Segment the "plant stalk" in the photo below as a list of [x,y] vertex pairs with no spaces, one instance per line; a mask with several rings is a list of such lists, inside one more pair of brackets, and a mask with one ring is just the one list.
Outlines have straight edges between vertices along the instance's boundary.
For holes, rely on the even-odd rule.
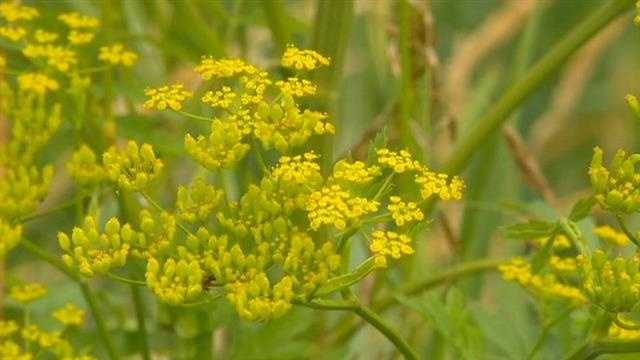
[[443,166],[444,172],[451,174],[458,174],[464,169],[481,144],[507,120],[512,113],[552,75],[584,44],[608,24],[633,6],[635,2],[634,0],[611,0],[594,12],[580,23],[566,36],[561,40],[518,81],[504,93],[502,97],[487,112],[484,116],[477,121],[475,126],[466,133],[457,143],[450,156]]

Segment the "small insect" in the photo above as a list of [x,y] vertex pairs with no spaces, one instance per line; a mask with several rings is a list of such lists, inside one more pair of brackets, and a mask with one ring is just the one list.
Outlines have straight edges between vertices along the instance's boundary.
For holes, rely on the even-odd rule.
[[215,281],[217,281],[216,277],[213,275],[209,275],[205,277],[202,282],[202,286],[203,290],[207,291],[214,287],[219,286],[219,284]]

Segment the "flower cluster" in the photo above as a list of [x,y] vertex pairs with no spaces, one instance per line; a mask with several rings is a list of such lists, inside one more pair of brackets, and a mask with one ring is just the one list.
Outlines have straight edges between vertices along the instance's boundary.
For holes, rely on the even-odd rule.
[[414,250],[410,244],[411,242],[411,238],[404,234],[399,234],[392,231],[385,231],[377,230],[372,233],[369,247],[371,251],[375,256],[376,264],[381,267],[387,267],[387,257],[390,257],[394,259],[398,259],[405,255],[410,255],[414,253]]
[[441,200],[458,200],[462,198],[464,187],[464,183],[458,176],[450,177],[449,175],[435,172],[413,159],[412,155],[406,150],[395,152],[385,148],[377,150],[378,162],[383,167],[390,168],[393,172],[398,174],[409,173],[414,173],[414,182],[420,186],[421,197],[424,200],[428,199],[434,195],[438,196]]
[[[134,65],[138,58],[137,54],[133,52],[126,49],[123,44],[116,43],[110,46],[105,46],[100,48],[100,52],[98,56],[98,59],[108,64],[113,65],[121,65],[129,67]],[[81,42],[87,38],[75,33],[70,33],[70,40],[74,38],[76,43],[83,43]]]
[[618,257],[611,259],[601,250],[597,250],[590,256],[582,254],[578,256],[578,273],[580,277],[583,291],[592,303],[612,313],[627,312],[637,310],[640,303],[640,259],[636,256],[629,258]]
[[191,92],[184,90],[184,86],[180,84],[176,84],[168,86],[164,86],[157,88],[149,88],[145,90],[145,95],[150,98],[142,105],[147,109],[152,109],[163,110],[169,108],[177,111],[182,109],[182,105],[184,101],[192,96]]
[[284,54],[281,61],[282,66],[299,70],[313,70],[320,66],[328,66],[330,63],[330,59],[325,57],[318,53],[312,50],[301,50],[293,46],[289,45]]
[[394,220],[395,224],[399,227],[412,222],[417,221],[421,221],[425,218],[423,213],[415,202],[409,202],[407,203],[401,200],[401,198],[397,196],[390,197],[390,202],[387,208],[391,214]]
[[636,212],[640,209],[640,174],[636,172],[635,164],[640,160],[640,154],[627,155],[625,151],[619,150],[614,157],[609,168],[603,166],[603,150],[596,146],[589,170],[589,173],[595,197],[601,206],[606,210],[619,214],[630,214]]
[[379,202],[359,197],[355,197],[347,191],[343,190],[339,185],[332,185],[323,188],[310,194],[307,207],[309,221],[312,229],[317,230],[323,225],[327,224],[332,225],[337,229],[342,230],[351,222],[359,220],[363,215],[376,212],[379,206]]
[[593,233],[602,239],[607,241],[612,244],[618,246],[624,246],[629,245],[630,241],[628,236],[622,232],[618,231],[611,227],[607,225],[603,225],[595,228]]
[[583,304],[587,302],[586,297],[579,288],[563,282],[557,275],[552,273],[540,274],[533,272],[531,264],[523,258],[517,257],[510,261],[499,266],[499,269],[505,281],[514,281],[529,291],[536,296],[545,299],[559,299],[568,301],[575,304]]
[[145,244],[145,237],[133,230],[129,224],[122,226],[116,218],[111,218],[105,225],[104,233],[99,233],[95,217],[87,216],[84,221],[82,228],[75,227],[70,237],[61,231],[58,235],[58,242],[60,246],[66,253],[63,257],[64,262],[70,267],[77,268],[82,275],[90,277],[99,274],[105,274],[113,268],[121,267],[126,263],[131,247]]
[[103,156],[103,162],[105,171],[110,180],[116,183],[123,189],[131,191],[136,191],[141,190],[147,187],[151,181],[155,179],[160,173],[163,167],[162,161],[157,159],[152,146],[148,144],[144,144],[140,146],[134,141],[129,141],[125,149],[119,149],[113,145]]
[[[92,150],[83,146],[72,157],[69,172],[83,185],[97,184],[105,179],[125,190],[141,193],[153,207],[141,210],[137,220],[127,219],[124,225],[114,218],[107,221],[104,232],[100,232],[98,217],[88,216],[83,226],[74,228],[70,235],[60,233],[58,240],[63,250],[65,263],[85,276],[105,275],[132,258],[145,262],[144,284],[162,301],[171,304],[198,303],[216,295],[223,295],[242,318],[260,321],[285,315],[295,301],[308,301],[345,275],[340,238],[348,239],[359,231],[369,235],[371,255],[363,264],[365,271],[357,272],[361,277],[413,252],[409,225],[425,220],[419,194],[426,183],[432,181],[433,192],[444,198],[459,198],[462,187],[447,178],[414,183],[413,199],[407,193],[402,200],[394,192],[393,176],[403,167],[393,159],[402,158],[410,164],[404,167],[418,177],[427,169],[404,150],[400,155],[385,149],[376,163],[341,159],[330,169],[321,169],[319,156],[311,151],[295,153],[315,134],[333,133],[334,129],[323,113],[303,108],[297,98],[317,93],[316,84],[298,77],[276,82],[271,74],[241,60],[204,58],[195,70],[206,80],[215,80],[216,88],[205,91],[202,101],[213,108],[214,115],[205,117],[183,111],[183,104],[192,94],[179,84],[145,91],[149,98],[143,107],[153,109],[173,109],[188,116],[211,121],[209,134],[185,136],[185,152],[207,170],[237,167],[254,147],[262,177],[250,177],[237,194],[227,194],[207,176],[198,176],[189,185],[178,187],[172,210],[166,209],[144,192],[147,184],[159,175],[162,164],[149,145],[138,146],[132,142],[124,151],[113,147],[103,154],[101,164]],[[282,65],[309,71],[329,61],[314,52],[288,48]],[[445,196],[439,186],[456,195]]]
[[[307,143],[313,135],[333,134],[336,128],[327,121],[327,114],[304,108],[295,98],[316,94],[317,86],[309,80],[296,77],[278,81],[274,80],[269,73],[239,59],[215,59],[207,57],[202,59],[200,63],[195,69],[204,80],[216,80],[216,87],[205,92],[201,101],[215,109],[215,115],[211,118],[212,124],[208,135],[198,135],[186,134],[185,139],[185,146],[190,155],[203,166],[212,170],[231,167],[243,159],[253,144],[260,144],[266,149],[275,149],[282,153],[290,152]],[[144,108],[162,110],[169,108],[177,111],[182,110],[184,102],[193,95],[180,84],[149,89],[145,92],[149,98],[144,104]],[[328,64],[328,60],[314,52],[290,47],[283,58],[283,63],[312,70],[319,64]],[[211,117],[186,114],[207,120]]]
[[14,300],[18,302],[23,304],[27,304],[32,302],[41,298],[46,294],[47,290],[43,284],[39,283],[29,283],[24,285],[14,286],[10,289],[10,297]]

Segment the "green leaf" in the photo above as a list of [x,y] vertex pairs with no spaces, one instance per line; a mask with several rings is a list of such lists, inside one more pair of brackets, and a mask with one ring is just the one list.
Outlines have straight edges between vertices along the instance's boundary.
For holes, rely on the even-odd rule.
[[447,339],[447,343],[451,344],[458,356],[454,357],[461,359],[471,359],[475,360],[484,358],[485,350],[485,338],[468,307],[466,301],[462,292],[456,288],[452,288],[447,294],[445,302],[439,295],[433,294],[429,294],[420,299],[412,299],[401,296],[397,297],[399,302],[415,310],[425,318],[443,338]]
[[530,220],[528,221],[511,225],[504,228],[505,236],[510,239],[528,240],[550,236],[557,224],[542,220]]
[[570,212],[569,219],[575,222],[581,220],[590,215],[593,207],[595,206],[596,202],[595,198],[592,196],[580,199],[575,203]]
[[358,282],[376,269],[374,257],[370,257],[359,265],[354,271],[329,279],[314,295],[318,297],[324,296],[344,289]]

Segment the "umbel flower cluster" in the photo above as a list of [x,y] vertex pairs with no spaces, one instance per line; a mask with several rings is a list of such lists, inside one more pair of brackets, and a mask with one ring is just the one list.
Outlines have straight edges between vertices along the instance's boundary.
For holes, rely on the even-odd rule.
[[46,330],[34,324],[30,324],[25,321],[29,306],[46,295],[47,290],[42,284],[36,283],[13,286],[10,290],[9,299],[15,302],[20,307],[25,318],[20,322],[12,320],[0,320],[0,358],[9,359],[28,360],[36,358],[51,358],[69,360],[94,360],[94,357],[77,350],[79,348],[71,343],[68,337],[68,330],[82,326],[85,319],[85,311],[77,307],[72,303],[68,303],[52,312],[52,318],[56,321],[58,326],[56,330]]
[[[552,231],[553,239],[547,237],[540,240],[538,245],[542,249],[550,249],[547,257],[540,250],[533,259],[544,260],[544,264],[535,269],[531,261],[521,258],[516,258],[499,267],[504,279],[517,282],[535,296],[546,301],[568,300],[575,305],[591,305],[602,311],[612,322],[608,336],[620,339],[640,338],[638,325],[621,320],[625,314],[636,313],[640,310],[640,259],[637,252],[630,256],[625,254],[624,248],[631,245],[638,246],[638,240],[625,225],[625,216],[637,213],[640,208],[640,195],[638,191],[640,175],[636,169],[636,164],[640,159],[640,154],[629,154],[619,149],[608,167],[604,164],[604,152],[596,146],[589,169],[593,192],[592,202],[584,200],[583,204],[598,204],[602,209],[611,213],[617,220],[621,231],[609,225],[601,225],[594,228],[593,233],[603,241],[602,246],[595,248],[587,245],[579,231],[569,230],[562,226],[563,231]],[[551,247],[544,246],[551,240]],[[589,212],[592,205],[588,205]]]
[[[6,54],[0,53],[0,122],[7,123],[9,131],[9,140],[0,144],[0,257],[4,255],[18,244],[22,235],[22,219],[34,213],[48,192],[54,175],[53,167],[38,161],[38,155],[56,134],[62,123],[62,103],[69,104],[70,108],[83,109],[89,108],[86,97],[80,95],[91,81],[90,75],[98,61],[104,64],[106,71],[114,65],[131,66],[136,60],[138,55],[125,49],[119,44],[104,46],[97,48],[93,42],[100,25],[98,19],[76,13],[64,13],[57,16],[56,28],[46,28],[40,23],[41,15],[37,9],[14,2],[1,2],[0,7],[0,38],[11,43],[11,47]],[[24,71],[19,68],[25,63],[29,64]],[[77,112],[78,119],[82,119],[85,114]],[[69,88],[65,93],[59,90],[64,87]],[[82,124],[76,122],[76,128],[80,128]]]
[[[184,111],[184,103],[193,93],[177,84],[147,90],[146,108],[177,111],[188,118],[204,119],[212,123],[207,135],[185,135],[185,148],[188,155],[213,174],[196,178],[189,184],[178,188],[172,210],[165,209],[149,196],[149,189],[161,173],[163,164],[150,145],[131,142],[124,148],[113,147],[99,157],[88,146],[77,150],[69,167],[70,173],[83,186],[113,185],[125,192],[135,192],[149,205],[134,219],[109,218],[102,226],[100,217],[89,215],[82,225],[58,236],[65,263],[85,276],[109,275],[131,261],[142,261],[145,265],[144,279],[147,286],[162,301],[171,304],[197,303],[222,294],[244,319],[265,320],[284,315],[296,301],[306,301],[338,291],[336,285],[345,275],[356,274],[355,282],[373,271],[414,252],[412,241],[417,224],[425,220],[425,203],[434,198],[456,200],[462,198],[464,183],[458,178],[436,173],[414,159],[408,151],[396,152],[383,147],[367,162],[348,159],[339,160],[331,169],[321,169],[320,156],[307,148],[312,136],[332,134],[335,129],[324,113],[304,108],[299,98],[315,94],[318,86],[303,77],[307,72],[329,64],[330,60],[313,51],[288,47],[280,65],[296,72],[296,76],[277,81],[271,74],[241,60],[204,58],[195,70],[216,88],[204,91],[202,101],[213,108],[214,116],[201,116]],[[212,181],[222,169],[242,165],[245,169],[257,158],[261,164],[257,181],[248,184],[236,200]],[[356,233],[369,241],[370,256],[352,273],[344,269],[342,251]],[[399,195],[393,184],[398,179],[413,185],[408,192]]]

